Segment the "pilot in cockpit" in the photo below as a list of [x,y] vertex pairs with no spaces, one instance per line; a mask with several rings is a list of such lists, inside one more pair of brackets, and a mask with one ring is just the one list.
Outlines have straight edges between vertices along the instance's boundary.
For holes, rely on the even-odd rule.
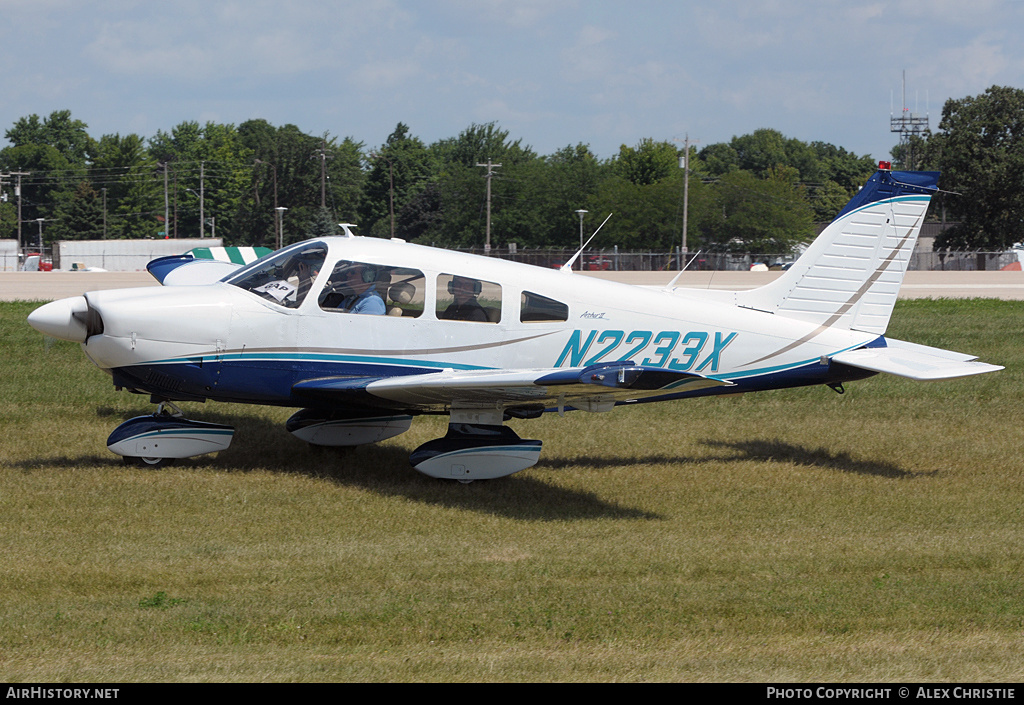
[[324,258],[320,256],[319,260],[310,260],[303,258],[298,259],[295,270],[298,280],[297,290],[295,294],[295,299],[296,305],[302,302],[311,287],[313,282],[318,274]]
[[344,270],[340,288],[346,293],[338,308],[347,313],[385,315],[386,309],[383,299],[376,288],[377,270],[372,266],[358,263],[353,263]]

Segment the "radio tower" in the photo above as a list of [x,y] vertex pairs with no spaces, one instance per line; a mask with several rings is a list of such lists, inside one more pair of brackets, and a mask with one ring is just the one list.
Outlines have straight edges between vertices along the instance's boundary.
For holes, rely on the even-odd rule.
[[916,166],[912,136],[919,136],[929,128],[929,118],[927,113],[923,117],[916,113],[910,112],[906,105],[905,69],[903,75],[903,93],[902,100],[903,106],[901,114],[897,116],[891,110],[890,123],[890,132],[899,133],[903,164],[903,169],[913,171]]

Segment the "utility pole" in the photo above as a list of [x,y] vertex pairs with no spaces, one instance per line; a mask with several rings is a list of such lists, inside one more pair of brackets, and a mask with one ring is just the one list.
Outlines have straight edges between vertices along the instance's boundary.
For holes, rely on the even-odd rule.
[[681,253],[680,272],[685,265],[684,259],[685,259],[687,252],[688,206],[689,157],[689,142],[687,133],[684,142],[684,155],[683,159],[684,175],[684,194],[683,215],[682,238]]
[[486,167],[488,171],[485,177],[487,181],[486,237],[485,242],[485,255],[489,255],[491,248],[490,236],[491,222],[491,181],[494,174],[493,168],[499,168],[503,165],[492,163],[489,158],[486,164],[478,163],[475,165],[478,167]]
[[679,165],[684,171],[684,190],[682,231],[681,246],[679,268],[681,272],[685,264],[685,258],[688,252],[687,243],[688,215],[688,199],[689,167],[689,151],[690,143],[687,132],[684,141],[684,154],[679,160]]
[[18,250],[20,254],[22,243],[22,212],[21,177],[31,175],[31,172],[9,172],[3,176],[16,176],[17,180],[15,186],[15,196],[17,200],[17,232]]
[[200,161],[200,181],[199,204],[200,210],[199,229],[200,239],[204,238],[204,226],[205,222],[204,217],[204,167],[205,161]]
[[321,162],[321,207],[326,208],[326,160],[334,157],[326,151],[326,141],[325,137],[322,139],[322,147],[315,152],[319,155]]
[[165,203],[164,224],[164,235],[165,239],[169,237],[169,206],[168,183],[168,162],[158,162],[158,167],[163,170],[164,180],[164,199]]

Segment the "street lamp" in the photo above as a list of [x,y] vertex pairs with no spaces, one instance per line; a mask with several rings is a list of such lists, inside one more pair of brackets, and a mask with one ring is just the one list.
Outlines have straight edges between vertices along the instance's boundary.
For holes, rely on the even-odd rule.
[[283,212],[288,209],[285,207],[277,207],[275,209],[278,215],[277,220],[277,245],[276,249],[280,249],[283,245]]
[[579,216],[580,222],[580,233],[579,237],[580,243],[580,263],[579,268],[581,272],[583,269],[583,257],[582,253],[583,247],[583,221],[584,217],[588,212],[587,210],[579,209],[574,212]]
[[39,225],[38,243],[40,258],[42,258],[43,252],[43,234],[42,225],[45,219],[43,218],[37,218],[36,220]]

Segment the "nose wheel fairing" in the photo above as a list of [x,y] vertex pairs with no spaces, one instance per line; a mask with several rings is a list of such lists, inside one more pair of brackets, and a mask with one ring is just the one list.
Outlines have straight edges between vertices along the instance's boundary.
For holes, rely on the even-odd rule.
[[107,446],[110,451],[127,458],[144,459],[147,464],[155,465],[159,460],[185,458],[228,449],[236,429],[228,425],[186,419],[178,413],[174,415],[164,412],[162,404],[156,414],[131,418],[118,426],[108,437]]

